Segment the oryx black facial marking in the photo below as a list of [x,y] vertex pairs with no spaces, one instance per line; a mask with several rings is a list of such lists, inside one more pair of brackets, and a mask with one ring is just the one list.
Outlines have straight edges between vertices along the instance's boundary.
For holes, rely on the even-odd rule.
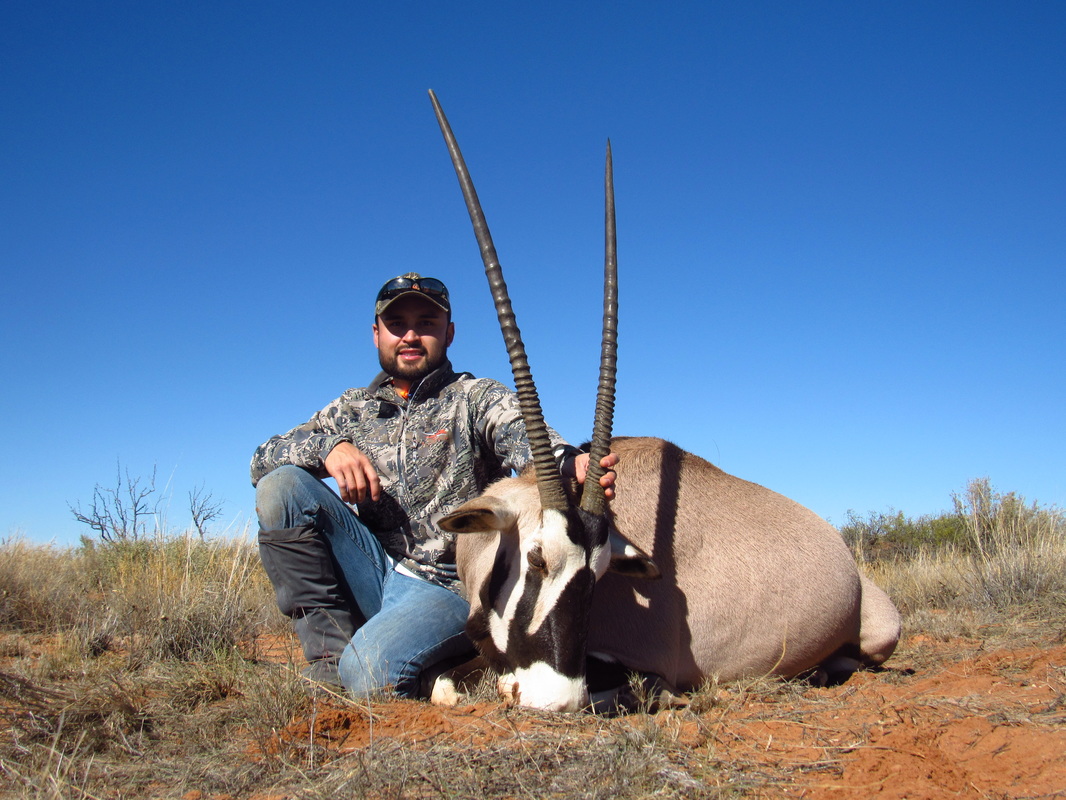
[[501,597],[510,574],[513,550],[504,546],[505,542],[501,540],[497,548],[492,568],[487,580],[482,583],[478,593],[479,603],[473,608],[465,628],[467,636],[496,672],[506,672],[508,665],[503,653],[493,640],[491,618],[495,611],[497,599]]
[[538,662],[569,678],[579,678],[583,672],[587,617],[596,578],[595,563],[602,560],[606,537],[605,519],[570,508],[562,516],[566,525],[545,526],[540,537],[522,554],[516,545],[517,537],[503,533],[499,539],[490,574],[480,587],[478,601],[467,626],[467,633],[490,662],[509,671],[530,668]]
[[551,608],[545,612],[542,605],[549,599],[544,596],[545,576],[532,570],[526,573],[522,594],[510,623],[506,654],[513,669],[529,668],[539,662],[568,677],[577,678],[583,674],[585,643],[587,637],[588,613],[596,575],[587,567],[582,567],[569,577],[562,588],[552,599]]

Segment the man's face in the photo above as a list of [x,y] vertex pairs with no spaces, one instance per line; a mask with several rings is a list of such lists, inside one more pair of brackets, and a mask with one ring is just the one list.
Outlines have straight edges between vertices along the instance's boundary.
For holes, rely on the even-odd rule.
[[417,296],[406,296],[394,301],[376,321],[373,327],[375,345],[378,350],[381,368],[401,386],[408,388],[443,364],[454,335],[454,326],[448,319],[448,314],[430,302]]

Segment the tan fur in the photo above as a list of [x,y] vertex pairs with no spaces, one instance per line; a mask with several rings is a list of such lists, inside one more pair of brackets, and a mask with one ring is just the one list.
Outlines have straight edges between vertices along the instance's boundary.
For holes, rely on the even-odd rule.
[[[632,669],[656,674],[682,690],[694,689],[710,677],[725,680],[768,674],[792,676],[826,663],[881,663],[892,654],[900,633],[900,616],[886,594],[860,574],[838,531],[808,509],[764,487],[727,474],[710,463],[658,438],[615,439],[611,450],[619,455],[615,498],[610,505],[617,531],[652,557],[663,578],[647,582],[610,571],[596,585],[588,652],[608,655]],[[458,537],[458,570],[473,603],[493,564],[500,541],[499,534],[468,534]],[[537,512],[537,489],[531,481],[521,478],[501,481],[486,492],[522,512],[517,528],[522,531]]]

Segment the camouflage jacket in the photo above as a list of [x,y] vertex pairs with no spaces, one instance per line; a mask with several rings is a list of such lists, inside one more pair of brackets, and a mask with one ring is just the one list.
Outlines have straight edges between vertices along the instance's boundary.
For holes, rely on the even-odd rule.
[[[437,521],[462,503],[480,494],[492,481],[523,469],[532,460],[516,395],[497,381],[454,372],[448,362],[414,387],[406,400],[395,391],[390,377],[383,372],[366,388],[352,388],[312,417],[308,422],[267,441],[256,450],[251,465],[252,484],[279,466],[290,464],[302,467],[320,478],[328,478],[323,459],[341,441],[351,442],[373,462],[382,484],[381,499],[358,504],[359,519],[374,533],[391,556],[426,579],[459,591],[455,562],[454,536],[437,528]],[[559,462],[578,452],[550,429],[554,452]]]

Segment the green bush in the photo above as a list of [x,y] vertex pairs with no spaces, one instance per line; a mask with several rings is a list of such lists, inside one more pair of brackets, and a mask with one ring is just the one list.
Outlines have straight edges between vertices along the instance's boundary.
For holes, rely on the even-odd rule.
[[953,513],[946,513],[909,518],[902,512],[891,509],[886,512],[870,512],[864,520],[853,511],[847,511],[847,521],[840,528],[840,532],[860,563],[882,560],[898,560],[912,558],[923,550],[962,545],[968,537],[964,519]]
[[953,510],[911,518],[893,508],[886,512],[869,512],[865,519],[849,509],[840,532],[861,563],[912,558],[920,552],[945,549],[988,556],[1000,551],[1032,546],[1041,541],[1063,538],[1066,533],[1066,516],[1058,508],[1029,504],[1016,493],[998,493],[987,478],[970,480],[965,492],[952,494]]

